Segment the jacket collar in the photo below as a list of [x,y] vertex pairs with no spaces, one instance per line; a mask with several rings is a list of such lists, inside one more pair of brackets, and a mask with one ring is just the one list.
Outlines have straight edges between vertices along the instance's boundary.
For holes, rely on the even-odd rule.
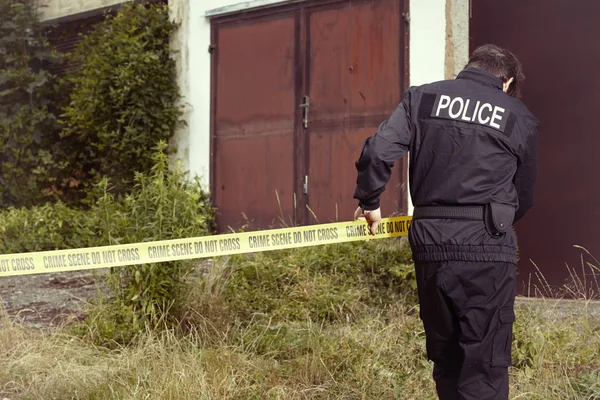
[[461,71],[458,75],[456,79],[466,79],[475,81],[484,85],[496,88],[502,90],[503,86],[502,80],[491,73],[482,69],[470,67]]

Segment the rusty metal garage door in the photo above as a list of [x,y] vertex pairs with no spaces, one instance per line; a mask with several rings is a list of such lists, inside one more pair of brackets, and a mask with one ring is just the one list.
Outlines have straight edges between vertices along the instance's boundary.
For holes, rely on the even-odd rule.
[[219,229],[223,231],[230,227],[237,228],[244,224],[247,217],[252,223],[251,228],[265,227],[275,223],[278,216],[288,217],[294,214],[295,142],[295,120],[297,112],[296,85],[297,46],[296,41],[297,17],[292,13],[283,13],[220,26],[216,32],[217,41],[214,84],[215,88],[213,134],[212,187],[213,199],[219,211],[218,219]]
[[[218,209],[218,230],[237,229],[248,220],[254,229],[351,219],[356,203],[352,198],[356,177],[355,162],[365,139],[376,131],[381,122],[388,117],[401,99],[407,83],[407,37],[403,15],[405,2],[397,0],[325,0],[282,6],[213,19],[213,55],[212,186],[213,200]],[[382,199],[383,212],[387,215],[406,212],[406,161],[397,163],[390,183]]]
[[584,254],[584,262],[592,260],[574,245],[585,246],[596,258],[600,258],[600,187],[597,177],[599,169],[596,157],[600,146],[597,118],[600,104],[600,80],[596,72],[600,69],[600,25],[598,21],[600,2],[593,0],[582,0],[575,3],[567,0],[487,0],[472,2],[470,30],[471,50],[482,43],[493,43],[510,48],[523,62],[526,78],[523,101],[541,121],[540,138],[539,182],[536,193],[536,207],[516,226],[520,247],[519,273],[522,293],[527,294],[537,281],[535,263],[551,286],[558,287],[571,277],[565,263],[575,271],[591,290],[595,285],[590,267],[582,268],[581,254]]

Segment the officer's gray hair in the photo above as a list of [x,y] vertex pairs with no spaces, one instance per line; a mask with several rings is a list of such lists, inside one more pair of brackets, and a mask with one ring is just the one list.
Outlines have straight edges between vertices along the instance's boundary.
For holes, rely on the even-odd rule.
[[507,93],[512,96],[517,97],[521,97],[521,85],[525,79],[521,63],[513,53],[506,49],[492,44],[487,44],[476,48],[470,58],[468,63],[465,68],[472,67],[483,69],[491,73],[506,82],[512,77],[514,80],[509,87]]

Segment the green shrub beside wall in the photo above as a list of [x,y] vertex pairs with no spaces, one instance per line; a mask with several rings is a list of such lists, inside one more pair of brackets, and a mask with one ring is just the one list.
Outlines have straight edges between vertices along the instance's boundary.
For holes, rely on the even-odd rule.
[[107,190],[110,181],[104,180],[95,187],[97,201],[88,211],[71,208],[63,203],[49,204],[28,209],[11,207],[0,211],[0,254],[73,248],[130,243],[206,235],[213,232],[214,218],[208,195],[203,190],[198,180],[191,181],[186,173],[177,164],[170,172],[168,159],[165,153],[166,143],[160,142],[152,151],[154,165],[148,174],[136,173],[134,191],[122,201],[117,201]]
[[54,194],[61,183],[58,177],[61,169],[65,167],[64,161],[59,159],[63,152],[57,145],[60,127],[56,120],[58,109],[63,102],[58,79],[48,72],[48,66],[59,59],[44,35],[44,29],[39,21],[37,2],[30,0],[0,0],[0,206],[15,205],[29,206],[42,203]]
[[131,192],[136,172],[148,173],[153,165],[152,149],[160,141],[169,142],[181,120],[175,61],[171,57],[169,42],[177,26],[169,20],[167,5],[123,5],[116,15],[109,15],[82,39],[74,53],[68,56],[78,67],[68,71],[65,77],[59,78],[50,72],[50,64],[61,61],[44,34],[51,28],[39,21],[38,0],[0,0],[0,207],[41,205],[46,202],[62,201],[69,205],[82,206],[94,201],[90,196],[90,190],[106,176],[111,182],[110,192],[123,195]]
[[[11,208],[0,211],[0,254],[132,243],[202,236],[213,233],[214,229],[213,211],[208,196],[203,190],[198,180],[191,181],[178,165],[171,169],[165,150],[167,145],[162,141],[152,150],[154,166],[148,174],[137,173],[132,193],[119,202],[107,189],[109,181],[104,179],[96,188],[98,201],[87,210],[69,208],[63,203],[30,208]],[[116,309],[129,311],[130,320],[123,322],[133,327],[139,327],[139,323],[147,322],[153,325],[167,314],[167,308],[171,306],[177,297],[186,276],[192,269],[192,262],[172,262],[170,263],[141,265],[115,268],[111,276],[113,293],[117,294],[115,305]]]
[[76,157],[72,161],[72,166],[84,174],[84,182],[97,182],[104,177],[109,177],[117,193],[127,193],[133,188],[135,172],[148,172],[153,164],[151,148],[159,141],[168,141],[172,137],[181,116],[175,62],[171,57],[169,41],[176,27],[169,19],[167,5],[136,6],[129,4],[123,7],[115,17],[109,16],[81,41],[72,59],[83,66],[67,79],[70,89],[70,103],[65,109],[61,120],[64,126],[63,137],[72,137],[77,145]]

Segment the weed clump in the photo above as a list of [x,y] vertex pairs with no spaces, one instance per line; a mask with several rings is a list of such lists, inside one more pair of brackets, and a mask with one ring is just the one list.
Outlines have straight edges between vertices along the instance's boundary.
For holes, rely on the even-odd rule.
[[194,310],[213,310],[201,317],[222,319],[225,315],[227,322],[245,325],[258,319],[266,319],[274,323],[312,320],[318,323],[346,322],[359,319],[366,314],[383,311],[398,304],[415,305],[417,301],[415,276],[409,246],[405,240],[387,239],[367,242],[338,244],[256,254],[251,256],[235,256],[220,260],[198,288],[192,288],[187,298],[182,301],[184,315],[192,315]]

